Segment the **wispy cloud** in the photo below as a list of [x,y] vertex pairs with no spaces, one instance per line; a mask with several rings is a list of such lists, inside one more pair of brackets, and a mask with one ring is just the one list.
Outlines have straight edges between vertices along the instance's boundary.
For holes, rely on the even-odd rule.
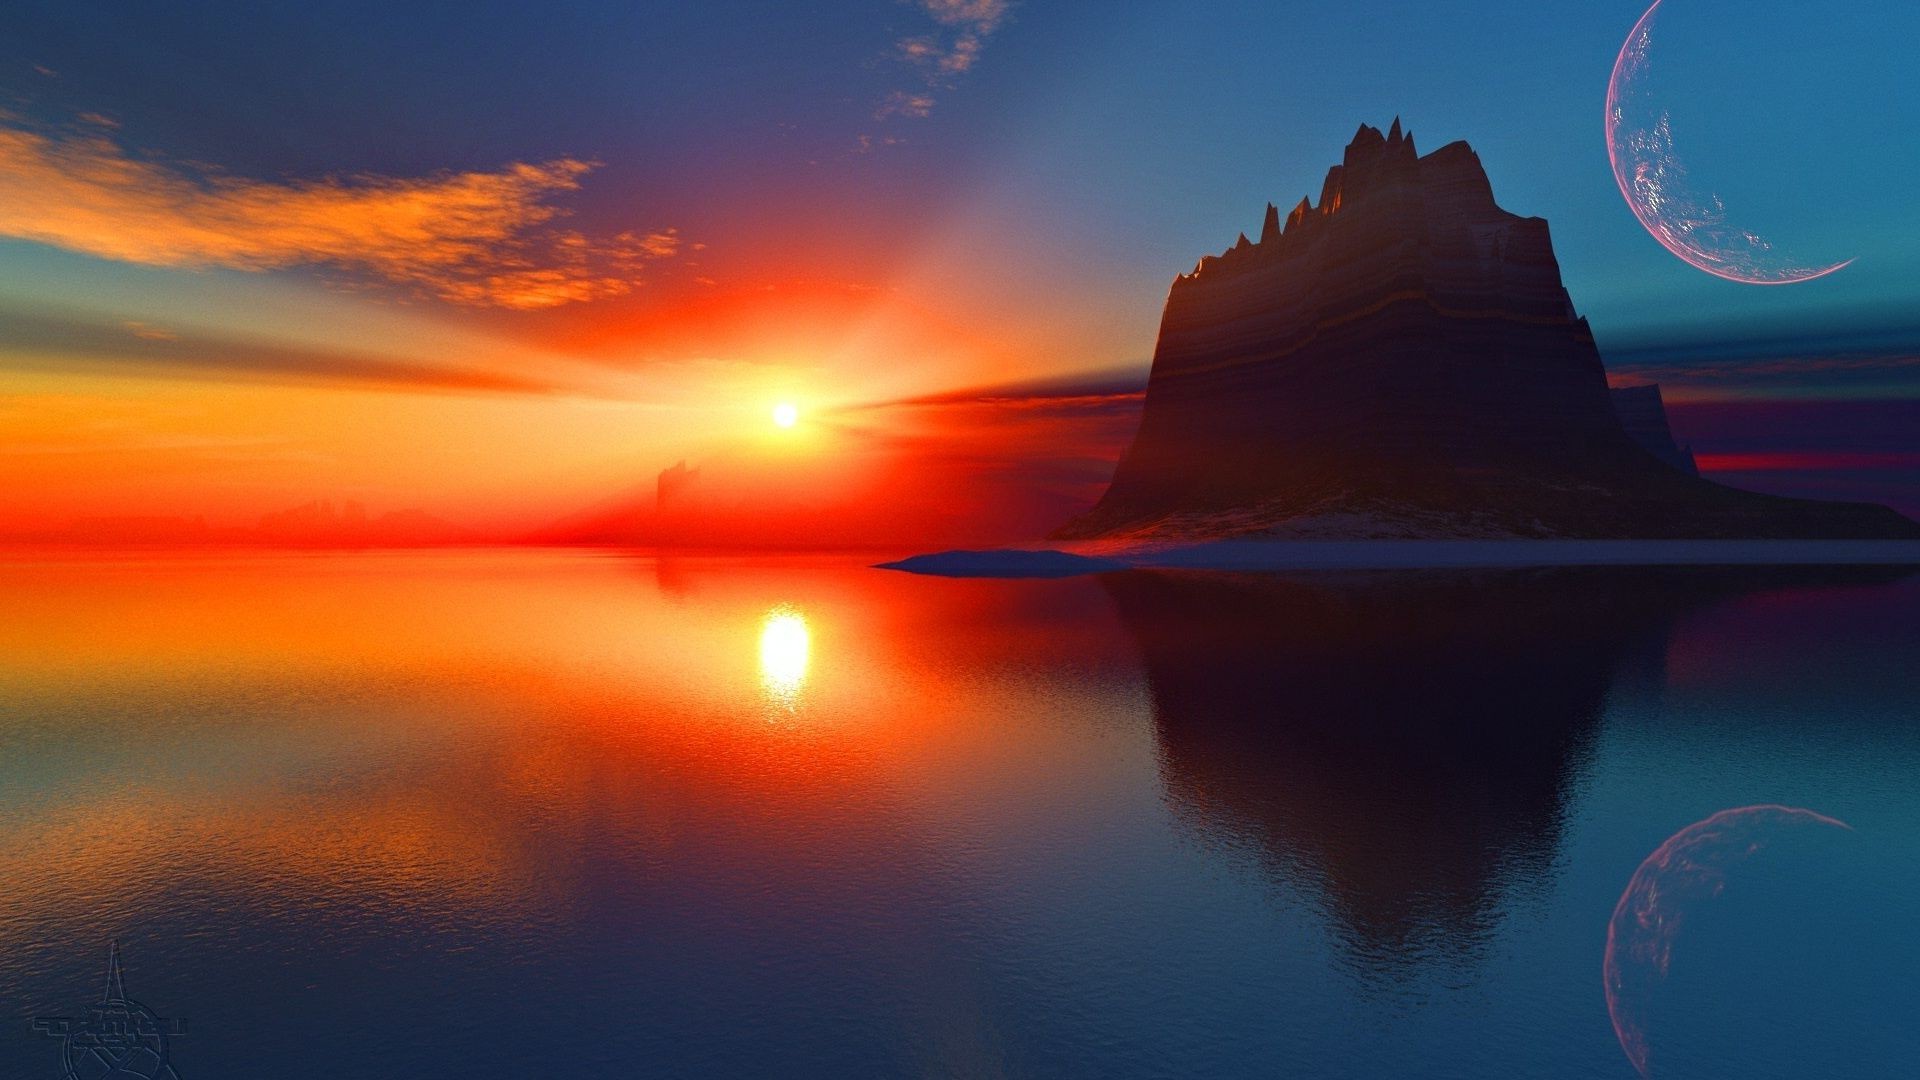
[[0,122],[0,235],[39,242],[104,258],[155,266],[264,270],[320,265],[372,278],[457,304],[534,309],[621,295],[637,286],[645,263],[674,256],[682,244],[676,230],[594,237],[554,227],[563,212],[553,200],[578,189],[594,164],[569,158],[537,164],[517,163],[495,170],[407,178],[369,175],[286,181],[249,179],[131,152],[99,130],[55,132]]
[[567,391],[565,384],[511,372],[432,365],[399,356],[345,349],[327,349],[167,327],[139,321],[111,322],[73,315],[43,313],[0,305],[0,372],[72,372],[78,369],[145,377],[343,386],[425,393],[549,394]]
[[1077,410],[1110,408],[1130,416],[1137,414],[1145,395],[1147,376],[1145,365],[1131,365],[1090,372],[954,389],[852,406],[849,411],[924,406],[985,405],[1008,408]]
[[929,15],[942,25],[960,28],[964,32],[984,36],[993,32],[1003,22],[1011,7],[1009,0],[920,0],[919,6]]
[[1609,379],[1615,386],[1657,382],[1671,401],[1747,397],[1830,398],[1920,396],[1920,352],[1902,350],[1886,353],[1755,358],[1751,359],[1684,358],[1675,360],[1609,365]]
[[649,234],[639,239],[639,247],[646,255],[656,258],[667,258],[677,254],[682,242],[676,229],[670,228],[663,232]]
[[876,119],[895,117],[921,118],[930,115],[935,103],[934,93],[952,87],[958,77],[970,71],[979,59],[989,37],[1005,23],[1011,7],[1010,0],[917,0],[915,6],[935,24],[928,32],[901,38],[895,44],[895,58],[918,72],[920,87],[893,91],[876,109]]
[[1920,398],[1920,327],[1901,318],[1863,313],[1845,328],[1792,332],[1770,332],[1763,328],[1745,336],[1718,328],[1712,333],[1638,342],[1604,350],[1609,377],[1616,384],[1659,382],[1669,401],[1785,398],[1789,399]]
[[877,136],[862,134],[856,139],[856,152],[863,154],[870,153],[875,147],[902,145],[908,140],[894,136]]
[[167,328],[136,320],[130,320],[122,323],[123,327],[136,338],[154,341],[168,341],[177,340],[179,335],[175,332]]
[[[935,102],[931,94],[920,92],[894,91],[884,100],[875,113],[876,119],[884,119],[895,116],[902,116],[912,118],[923,118],[930,115]],[[863,143],[863,149],[869,148],[870,143]],[[864,135],[862,139],[871,139]]]

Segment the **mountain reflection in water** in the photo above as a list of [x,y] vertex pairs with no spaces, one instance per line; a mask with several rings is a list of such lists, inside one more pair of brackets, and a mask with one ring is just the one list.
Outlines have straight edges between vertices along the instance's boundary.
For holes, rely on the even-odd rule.
[[1210,839],[1255,844],[1283,878],[1308,882],[1334,923],[1352,964],[1364,977],[1395,980],[1416,964],[1469,962],[1487,948],[1507,900],[1544,888],[1555,861],[1572,789],[1578,783],[1611,689],[1619,679],[1658,681],[1671,624],[1686,613],[1746,594],[1795,585],[1859,584],[1897,579],[1904,572],[1875,568],[1585,568],[1477,573],[1364,573],[1287,576],[1162,572],[1115,573],[1102,579],[1143,653],[1168,797],[1184,819]]

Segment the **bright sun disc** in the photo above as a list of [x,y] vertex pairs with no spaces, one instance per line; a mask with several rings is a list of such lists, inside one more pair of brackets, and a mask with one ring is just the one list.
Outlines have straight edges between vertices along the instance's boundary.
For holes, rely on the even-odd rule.
[[775,424],[782,428],[791,428],[796,424],[798,417],[798,410],[792,403],[783,402],[776,405],[773,410],[772,415]]

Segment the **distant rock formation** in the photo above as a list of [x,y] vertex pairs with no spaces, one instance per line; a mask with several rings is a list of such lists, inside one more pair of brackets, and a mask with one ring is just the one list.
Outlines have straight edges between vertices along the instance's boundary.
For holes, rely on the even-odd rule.
[[1610,392],[1614,412],[1629,437],[1660,460],[1691,476],[1698,476],[1698,467],[1690,448],[1679,445],[1673,437],[1659,386],[1654,384],[1613,388]]
[[1920,526],[1881,506],[1813,502],[1741,492],[1696,479],[1662,462],[1631,438],[1615,413],[1593,336],[1562,285],[1546,222],[1500,209],[1478,156],[1462,141],[1421,157],[1396,120],[1388,133],[1363,125],[1325,180],[1318,205],[1305,198],[1284,216],[1269,205],[1259,243],[1245,238],[1175,279],[1166,303],[1140,426],[1099,504],[1055,533],[1056,538],[1199,539],[1237,536],[1364,537],[1920,537]]
[[699,476],[698,468],[690,469],[683,459],[658,474],[656,488],[656,508],[664,510],[676,502],[682,494],[696,482]]

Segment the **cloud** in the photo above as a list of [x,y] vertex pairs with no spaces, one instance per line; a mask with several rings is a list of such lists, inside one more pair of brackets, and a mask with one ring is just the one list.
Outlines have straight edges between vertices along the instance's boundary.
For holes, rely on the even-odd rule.
[[106,258],[145,265],[259,271],[301,266],[323,266],[358,274],[457,304],[529,310],[620,295],[633,290],[645,262],[672,257],[681,247],[677,230],[596,239],[552,227],[562,213],[552,200],[577,189],[595,165],[569,157],[539,164],[516,163],[497,169],[404,178],[370,175],[287,181],[252,180],[131,153],[100,131],[56,133],[0,124],[0,234]]
[[1824,332],[1740,335],[1723,332],[1702,338],[1644,342],[1603,351],[1610,380],[1616,384],[1658,382],[1669,401],[1744,398],[1920,398],[1920,326],[1900,321],[1876,325],[1863,318],[1852,327]]
[[507,372],[437,366],[395,356],[360,351],[324,349],[210,333],[182,331],[138,321],[109,322],[0,306],[0,371],[72,373],[77,367],[101,372],[150,377],[233,380],[286,384],[349,386],[426,393],[552,394],[570,389],[561,384]]
[[882,409],[911,406],[989,405],[999,407],[1073,410],[1110,408],[1136,416],[1145,396],[1147,373],[1144,365],[1129,365],[1065,376],[1055,376],[956,389],[853,406],[854,410]]
[[862,134],[856,137],[856,153],[863,154],[869,153],[877,146],[892,146],[905,144],[908,140],[893,136],[882,136],[878,137],[867,134]]
[[939,71],[949,74],[964,73],[972,67],[980,52],[982,45],[980,38],[970,35],[964,35],[954,42],[953,48],[938,60]]
[[145,340],[160,341],[168,341],[177,340],[179,335],[172,330],[152,324],[134,320],[122,322],[123,327],[134,336]]
[[875,112],[876,119],[885,119],[892,116],[904,116],[914,118],[923,118],[931,114],[935,100],[930,94],[918,92],[893,91]]
[[957,75],[970,70],[980,53],[983,44],[979,37],[969,34],[963,34],[948,45],[933,37],[916,37],[903,39],[896,44],[899,59],[921,66],[930,71],[948,75]]
[[[664,258],[671,257],[677,253],[681,243],[677,229],[670,229],[663,232],[650,234],[638,240],[638,246],[646,255],[656,258]],[[705,245],[696,245],[697,249]]]
[[895,90],[876,111],[876,119],[900,116],[919,119],[929,116],[936,101],[929,91],[951,87],[957,77],[971,70],[980,57],[987,39],[1005,22],[1011,6],[1008,0],[918,0],[916,6],[937,25],[934,32],[900,38],[895,45],[895,58],[918,70],[925,89],[918,91]]
[[1687,380],[1691,382],[1737,382],[1775,377],[1803,378],[1854,373],[1897,373],[1920,368],[1920,357],[1905,351],[1864,356],[1774,356],[1728,359],[1678,359],[1664,363],[1623,363],[1610,370],[1621,378]]
[[973,32],[985,35],[996,29],[1005,18],[1011,6],[1008,0],[920,0],[920,7],[942,25],[963,27]]
[[1670,361],[1609,365],[1609,381],[1615,385],[1658,383],[1669,400],[1693,400],[1736,397],[1875,397],[1899,395],[1920,396],[1920,352],[1901,350],[1884,353],[1725,359],[1683,358]]

